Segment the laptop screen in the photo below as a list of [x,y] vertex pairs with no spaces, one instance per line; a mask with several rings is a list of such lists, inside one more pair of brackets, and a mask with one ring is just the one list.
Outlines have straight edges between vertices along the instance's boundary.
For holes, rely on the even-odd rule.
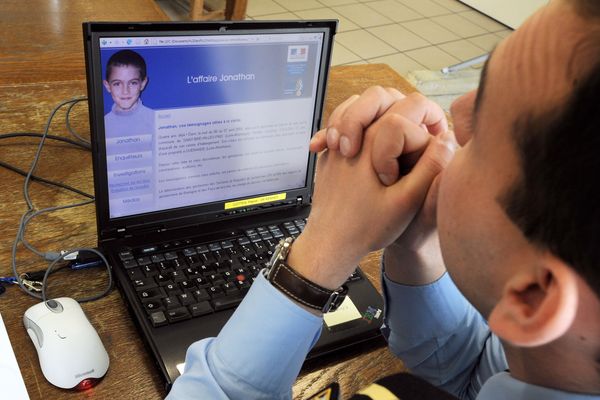
[[262,201],[284,200],[286,191],[305,187],[309,178],[309,143],[313,128],[317,102],[317,86],[324,36],[323,32],[249,34],[234,32],[228,34],[161,36],[98,36],[102,70],[104,130],[109,217],[113,219],[178,208],[225,201],[224,209],[241,206],[234,199],[265,195]]

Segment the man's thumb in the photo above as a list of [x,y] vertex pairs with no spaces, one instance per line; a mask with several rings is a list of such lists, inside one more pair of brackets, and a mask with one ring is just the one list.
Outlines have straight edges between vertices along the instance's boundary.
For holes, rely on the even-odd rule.
[[458,146],[453,131],[447,131],[431,138],[425,151],[413,168],[410,173],[401,178],[393,187],[397,195],[406,200],[407,198],[415,206],[421,206],[434,180],[446,167],[452,159]]

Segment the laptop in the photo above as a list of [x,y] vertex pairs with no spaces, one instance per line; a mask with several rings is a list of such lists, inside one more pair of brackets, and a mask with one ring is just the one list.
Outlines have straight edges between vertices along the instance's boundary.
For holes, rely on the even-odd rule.
[[[98,245],[110,261],[119,288],[133,318],[166,383],[167,391],[183,370],[186,350],[194,341],[217,335],[271,256],[274,247],[283,237],[300,235],[310,213],[316,158],[309,151],[310,136],[320,128],[331,50],[338,21],[323,21],[140,23],[83,23],[96,201]],[[326,316],[323,332],[308,359],[380,338],[383,303],[380,295],[358,267],[348,281],[350,299],[335,313]]]

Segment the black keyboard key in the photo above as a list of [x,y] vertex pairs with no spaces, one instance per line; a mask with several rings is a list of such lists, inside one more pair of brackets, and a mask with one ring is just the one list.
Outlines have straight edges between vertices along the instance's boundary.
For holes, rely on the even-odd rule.
[[208,264],[216,262],[216,261],[212,253],[203,253],[199,255],[200,262],[204,264]]
[[186,278],[184,273],[180,271],[174,271],[169,273],[170,276],[172,281],[175,282],[180,282],[185,280]]
[[236,280],[236,275],[234,272],[230,271],[226,271],[222,273],[222,275],[226,282],[232,282]]
[[201,245],[201,246],[196,247],[197,252],[201,254],[209,252],[209,248],[205,245]]
[[200,302],[207,300],[211,300],[209,299],[211,298],[207,290],[203,288],[192,291],[191,293],[196,299],[199,303]]
[[185,260],[189,267],[194,267],[198,266],[202,264],[198,256],[189,256],[185,258]]
[[230,296],[218,298],[214,298],[212,301],[213,306],[216,311],[223,310],[235,307],[240,304],[244,297],[240,294],[235,296]]
[[174,269],[171,263],[166,261],[162,261],[155,264],[159,272],[159,273],[164,274],[174,271]]
[[139,267],[135,267],[135,268],[128,269],[126,272],[130,279],[133,280],[146,278],[146,276]]
[[218,243],[212,243],[208,245],[209,250],[213,252],[221,250],[221,245]]
[[239,280],[235,282],[235,284],[238,288],[242,294],[246,294],[251,286],[249,281],[245,279],[243,280]]
[[177,270],[182,270],[188,267],[188,266],[183,259],[178,258],[171,261],[173,267]]
[[168,296],[170,297],[166,297],[163,299],[163,303],[167,309],[171,309],[179,307],[181,305],[177,297],[175,296]]
[[266,240],[273,239],[273,237],[271,233],[267,232],[263,233],[260,234],[260,235],[263,240]]
[[185,274],[189,279],[193,279],[201,275],[199,269],[198,271],[198,268],[189,267],[191,268],[186,268],[184,271]]
[[238,243],[242,246],[247,245],[251,242],[250,241],[248,238],[243,237],[239,239],[238,238]]
[[158,285],[163,286],[165,286],[173,283],[169,275],[167,274],[158,274],[155,279],[158,283]]
[[148,254],[153,253],[159,250],[157,246],[148,246],[144,248],[143,248],[140,250],[142,254]]
[[177,297],[180,303],[185,306],[190,305],[195,303],[196,301],[193,296],[193,295],[187,293],[183,293],[177,296]]
[[157,311],[152,313],[151,313],[149,317],[153,326],[156,327],[162,326],[167,324],[167,320],[163,311]]
[[240,293],[239,292],[239,290],[237,286],[233,282],[229,282],[227,283],[226,283],[221,286],[227,296],[228,296]]
[[211,286],[210,282],[206,278],[202,277],[197,277],[192,280],[192,283],[199,288],[205,288]]
[[209,294],[211,298],[215,299],[216,298],[223,297],[226,295],[225,294],[221,288],[217,286],[212,286],[207,289],[207,291]]
[[158,300],[154,300],[152,301],[144,302],[143,305],[144,309],[150,314],[156,311],[162,311],[164,308],[162,303]]
[[141,257],[137,258],[137,261],[138,265],[143,266],[151,264],[152,262],[150,258],[151,257],[145,256],[143,257]]
[[220,243],[222,248],[224,249],[228,249],[233,247],[233,243],[231,241],[227,240],[225,241],[223,241]]
[[155,276],[159,273],[157,268],[156,265],[152,264],[148,264],[150,265],[146,265],[141,268],[143,272],[146,276],[147,277]]
[[138,266],[138,264],[134,259],[131,259],[123,261],[123,264],[126,269],[134,268]]
[[165,297],[165,291],[161,288],[156,287],[158,288],[154,288],[145,290],[138,292],[139,297],[141,298],[142,302],[155,300],[158,299]]
[[203,302],[195,304],[188,306],[188,308],[192,316],[195,317],[205,315],[213,312],[213,309],[211,305],[208,301],[203,301]]
[[162,254],[154,254],[156,255],[152,255],[151,258],[152,262],[157,263],[159,263],[166,260]]
[[121,261],[132,260],[134,259],[133,253],[129,250],[126,250],[119,252],[119,254],[118,254]]
[[184,281],[179,282],[179,284],[183,291],[185,292],[185,291],[193,289],[194,287],[193,283],[188,280],[184,280]]
[[183,255],[187,257],[192,256],[197,254],[197,251],[195,249],[191,248],[187,248],[183,250]]
[[191,318],[191,314],[190,313],[186,307],[180,307],[178,308],[172,309],[167,311],[166,314],[167,319],[172,323],[184,320]]
[[172,296],[177,295],[182,293],[182,291],[180,287],[177,283],[172,283],[165,285],[164,288],[168,296]]
[[164,258],[167,260],[174,260],[178,258],[178,256],[176,252],[167,252],[164,254]]
[[221,263],[225,261],[230,259],[230,258],[229,254],[225,251],[224,251],[220,250],[222,251],[217,251],[213,252],[213,256],[216,262]]
[[141,279],[137,279],[132,281],[133,284],[136,290],[139,291],[145,290],[157,287],[157,285],[153,278],[143,278]]

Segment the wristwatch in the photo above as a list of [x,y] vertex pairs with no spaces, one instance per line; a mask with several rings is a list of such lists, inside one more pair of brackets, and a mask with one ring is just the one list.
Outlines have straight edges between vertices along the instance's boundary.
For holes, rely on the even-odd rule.
[[274,253],[265,270],[265,277],[274,286],[280,290],[289,297],[306,306],[320,311],[324,313],[336,310],[342,303],[346,296],[348,289],[346,285],[332,291],[308,280],[295,271],[286,262],[294,238],[290,237],[282,239],[276,247]]

